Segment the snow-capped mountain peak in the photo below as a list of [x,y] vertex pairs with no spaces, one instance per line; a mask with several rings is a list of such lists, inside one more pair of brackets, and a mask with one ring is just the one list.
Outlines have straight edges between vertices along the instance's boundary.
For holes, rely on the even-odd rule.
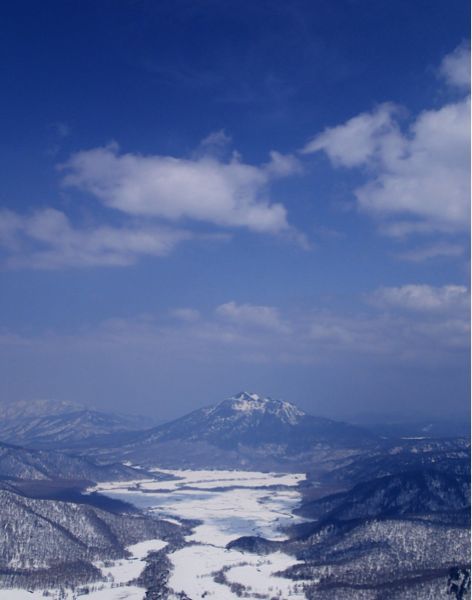
[[228,407],[233,411],[250,416],[256,414],[262,414],[273,415],[281,421],[288,424],[293,425],[297,424],[300,417],[306,416],[304,412],[289,402],[279,400],[275,400],[269,397],[264,397],[256,393],[242,392],[224,401],[215,407],[221,406]]
[[136,460],[163,467],[173,468],[192,465],[196,467],[226,468],[243,465],[247,468],[285,468],[295,460],[299,469],[301,460],[310,461],[313,449],[355,447],[377,440],[375,436],[358,427],[308,414],[290,402],[265,397],[260,394],[246,391],[226,398],[217,404],[199,408],[179,418],[144,431],[131,433],[124,437],[102,442],[100,452],[109,456],[125,456],[127,460]]
[[255,393],[242,392],[232,397],[228,400],[230,400],[231,408],[238,411],[245,412],[264,411],[269,400],[270,399],[263,398]]

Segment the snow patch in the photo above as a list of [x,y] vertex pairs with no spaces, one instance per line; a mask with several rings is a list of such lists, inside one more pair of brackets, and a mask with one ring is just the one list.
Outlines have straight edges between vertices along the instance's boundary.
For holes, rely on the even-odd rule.
[[298,424],[299,418],[307,415],[294,405],[286,401],[276,400],[266,397],[266,398],[254,393],[243,392],[221,403],[215,407],[224,406],[229,402],[232,409],[239,412],[244,413],[251,414],[256,412],[261,413],[273,414],[283,421],[292,425]]

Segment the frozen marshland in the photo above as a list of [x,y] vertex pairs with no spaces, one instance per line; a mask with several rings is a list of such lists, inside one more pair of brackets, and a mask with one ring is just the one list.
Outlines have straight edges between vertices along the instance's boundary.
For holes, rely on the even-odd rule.
[[[298,599],[305,597],[302,592],[302,584],[276,575],[296,562],[293,558],[280,552],[262,556],[226,549],[226,545],[231,541],[245,535],[259,535],[273,539],[284,539],[284,535],[280,528],[298,521],[292,514],[300,499],[297,485],[305,476],[300,474],[283,474],[231,471],[182,471],[164,471],[179,478],[171,481],[148,481],[111,483],[98,486],[95,490],[132,503],[141,508],[151,510],[161,518],[172,520],[179,519],[189,519],[201,521],[186,538],[188,546],[168,554],[174,568],[168,585],[177,594],[184,592],[190,599],[211,598],[222,600],[240,597],[230,588],[232,584],[243,586],[247,597],[288,598]],[[104,589],[102,598],[122,598],[127,596],[109,596]],[[218,583],[215,579],[220,580],[224,573],[224,583]],[[118,576],[123,579],[118,567]]]
[[[219,600],[236,599],[242,590],[245,598],[290,598],[295,600],[305,598],[302,589],[304,582],[295,582],[277,574],[297,562],[293,557],[279,552],[262,556],[233,549],[225,549],[228,543],[244,535],[258,535],[273,539],[285,539],[282,527],[301,521],[291,513],[301,500],[297,485],[305,476],[301,474],[282,474],[240,471],[194,470],[165,470],[167,474],[173,475],[176,479],[165,481],[146,480],[104,483],[92,489],[114,498],[122,499],[169,521],[191,520],[199,522],[186,537],[186,545],[176,550],[169,550],[168,557],[172,565],[172,572],[168,584],[176,600],[184,594],[192,600],[203,598]],[[107,581],[91,585],[86,598],[93,600],[140,600],[144,597],[145,589],[129,583],[140,575],[146,565],[145,559],[148,553],[166,548],[166,542],[155,538],[129,547],[131,558],[104,563],[95,563],[101,570]],[[43,591],[9,590],[0,591],[0,600],[44,599]],[[50,598],[74,599],[77,595],[67,590],[49,590]]]

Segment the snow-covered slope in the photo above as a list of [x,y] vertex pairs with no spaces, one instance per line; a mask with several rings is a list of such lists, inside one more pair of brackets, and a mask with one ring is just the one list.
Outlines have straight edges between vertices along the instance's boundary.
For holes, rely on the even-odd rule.
[[45,400],[35,400],[37,401],[0,404],[0,441],[32,447],[51,447],[58,448],[79,445],[102,435],[113,434],[142,429],[149,423],[149,419],[126,415],[97,411],[74,403]]
[[[449,598],[448,585],[463,572],[465,577],[470,577],[470,462],[463,458],[461,467],[449,472],[433,468],[402,472],[359,483],[350,490],[303,503],[296,513],[317,521],[301,523],[291,529],[291,540],[275,541],[252,535],[232,541],[227,547],[232,550],[265,553],[280,551],[293,554],[303,561],[289,568],[285,574],[297,581],[305,579],[313,583],[305,587],[306,600],[356,599],[376,600],[383,598],[402,600],[406,598]],[[467,594],[450,596],[460,599],[470,598],[470,585]]]
[[40,399],[34,399],[32,400],[21,400],[13,402],[0,402],[0,419],[2,422],[7,421],[18,421],[16,420],[35,418],[45,416],[59,415],[84,410],[86,407],[80,404],[62,400]]
[[413,515],[436,515],[437,519],[443,518],[447,521],[462,521],[462,514],[465,521],[470,509],[470,466],[468,460],[463,460],[460,471],[451,473],[430,469],[408,471],[375,479],[357,484],[353,489],[302,504],[298,512],[306,517],[336,520],[345,520],[372,517],[393,517]]
[[[452,474],[452,473],[461,474],[464,463],[470,463],[470,440],[462,438],[448,438],[446,439],[387,440],[382,444],[367,451],[354,454],[335,464],[329,474],[328,481],[340,483],[346,486],[351,486],[357,483],[406,471],[433,469]],[[313,474],[314,480],[319,479],[315,469]]]
[[202,408],[172,422],[155,428],[146,434],[145,441],[168,441],[178,439],[201,441],[205,440],[219,447],[228,448],[235,448],[241,445],[257,446],[268,443],[283,444],[300,449],[317,442],[335,442],[340,445],[351,442],[354,438],[357,442],[375,437],[360,428],[324,418],[311,416],[289,402],[263,397],[253,393],[242,392],[213,406]]
[[34,480],[41,479],[86,480],[90,481],[121,480],[140,478],[140,472],[118,463],[113,464],[99,465],[89,458],[76,456],[50,450],[32,450],[8,444],[0,443],[0,479],[23,479]]
[[288,569],[285,574],[297,579],[308,579],[314,583],[306,589],[307,600],[356,599],[370,599],[391,598],[397,600],[455,598],[447,592],[447,584],[451,569],[470,565],[470,530],[418,520],[395,519],[369,519],[322,525],[306,540],[296,540],[283,544],[285,552],[291,547],[298,556],[302,555],[306,562]]
[[[54,500],[32,499],[6,489],[0,484],[0,501],[2,508],[0,514],[0,588],[17,587],[33,588],[66,587],[103,579],[102,573],[93,563],[98,560],[118,559],[127,556],[126,547],[142,541],[156,538],[169,539],[179,535],[179,526],[138,513],[115,514],[89,505]],[[26,589],[23,597],[29,597]]]
[[289,402],[268,398],[264,398],[254,393],[241,392],[235,396],[222,402],[209,410],[208,415],[218,415],[218,413],[231,411],[233,420],[242,416],[247,417],[252,417],[255,415],[271,415],[283,423],[291,425],[295,425],[299,423],[302,418],[307,414]]

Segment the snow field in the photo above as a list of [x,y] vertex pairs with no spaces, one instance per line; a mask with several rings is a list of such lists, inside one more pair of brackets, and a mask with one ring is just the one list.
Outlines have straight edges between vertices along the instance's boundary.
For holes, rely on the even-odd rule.
[[[193,600],[204,597],[216,600],[234,600],[238,598],[234,585],[243,586],[248,598],[262,597],[301,600],[305,598],[302,589],[303,582],[295,582],[274,574],[298,563],[293,557],[279,552],[263,556],[226,549],[228,542],[245,535],[258,535],[273,539],[285,539],[285,535],[279,530],[279,526],[303,521],[291,513],[301,498],[295,486],[305,478],[303,474],[286,474],[228,471],[207,471],[165,470],[179,480],[160,482],[138,482],[139,487],[125,483],[100,486],[98,490],[142,506],[143,496],[148,507],[160,518],[193,519],[202,521],[186,539],[189,545],[168,555],[174,567],[168,584],[175,594],[184,593]],[[284,487],[269,490],[264,488],[275,485]]]

